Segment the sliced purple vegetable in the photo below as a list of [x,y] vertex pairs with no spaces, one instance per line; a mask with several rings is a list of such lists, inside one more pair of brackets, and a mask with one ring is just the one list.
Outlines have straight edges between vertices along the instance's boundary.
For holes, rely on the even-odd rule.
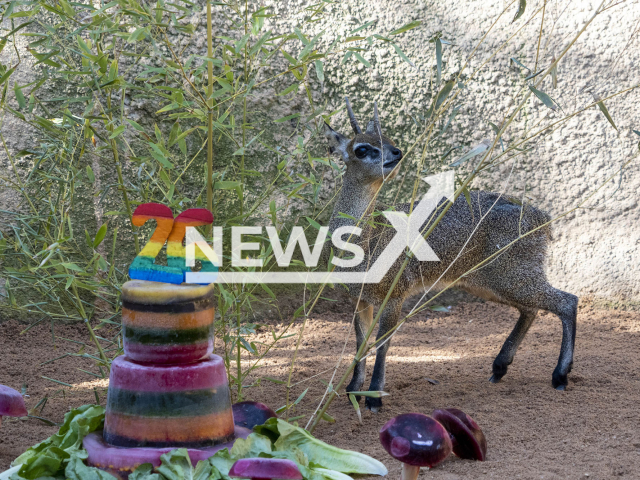
[[486,439],[482,431],[478,425],[469,415],[458,409],[452,408],[435,410],[432,414],[433,418],[442,424],[450,434],[452,442],[453,450],[454,454],[463,459],[469,459],[483,461],[486,459],[487,446]]
[[[102,432],[95,432],[86,436],[83,440],[83,446],[88,455],[87,464],[104,470],[108,469],[121,472],[130,472],[143,463],[150,463],[155,466],[161,465],[160,456],[176,448],[174,447],[158,448],[146,447],[124,448],[111,446],[105,442],[102,436]],[[235,440],[211,447],[197,449],[193,448],[187,448],[190,459],[195,466],[199,460],[205,460],[212,456],[219,450],[226,448],[231,449]],[[246,439],[252,431],[235,426],[235,439],[241,438]]]
[[7,386],[0,385],[0,426],[2,421],[2,416],[18,417],[27,416],[28,414],[22,395],[17,391]]
[[432,467],[443,461],[452,452],[452,444],[448,433],[443,426],[431,417],[416,413],[400,414],[388,421],[380,431],[380,440],[384,448],[390,455],[403,463],[402,480],[416,480],[421,467]]
[[262,425],[270,418],[277,417],[277,414],[270,408],[264,404],[258,402],[248,401],[244,401],[232,405],[234,421],[235,425],[236,425],[250,429],[257,425]]
[[285,459],[265,458],[249,458],[236,461],[229,472],[229,476],[233,478],[248,478],[254,480],[302,480],[302,475],[296,463],[290,460]]

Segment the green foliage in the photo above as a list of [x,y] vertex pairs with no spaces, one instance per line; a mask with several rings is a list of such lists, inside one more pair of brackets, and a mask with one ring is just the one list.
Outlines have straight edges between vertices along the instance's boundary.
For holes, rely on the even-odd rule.
[[[237,459],[264,457],[289,459],[296,462],[305,480],[350,480],[346,473],[374,475],[386,475],[387,470],[379,461],[361,453],[337,448],[316,439],[304,430],[279,419],[271,418],[265,424],[254,429],[263,433],[252,433],[245,439],[237,439],[230,452],[227,448],[219,451],[206,461],[200,461],[194,468],[186,449],[177,449],[161,455],[161,465],[155,468],[150,464],[142,464],[128,477],[133,480],[229,480],[228,472]],[[82,439],[89,433],[102,427],[104,420],[104,409],[97,405],[85,405],[66,414],[64,422],[57,434],[29,449],[14,461],[14,465],[23,464],[12,480],[33,479],[45,477],[54,477],[64,474],[64,478],[75,480],[114,480],[113,476],[96,468],[87,466],[84,462],[88,455],[82,447]]]
[[259,457],[288,459],[296,462],[305,480],[349,480],[347,473],[373,475],[386,475],[387,471],[383,464],[372,458],[361,453],[337,448],[316,439],[307,432],[280,419],[272,418],[265,425],[254,428],[268,434],[253,433],[246,439],[237,439],[231,451],[224,449],[219,451],[207,461],[200,461],[194,468],[185,449],[174,450],[161,456],[162,465],[154,469],[150,464],[141,465],[132,474],[133,480],[196,480],[200,479],[219,480],[229,480],[228,474],[234,462],[243,458],[255,458]]
[[[97,4],[42,0],[18,0],[0,4],[0,15],[11,27],[3,33],[2,47],[17,46],[19,40],[30,42],[24,54],[34,58],[36,80],[22,86],[12,77],[21,63],[0,66],[0,85],[5,86],[0,108],[38,134],[31,147],[11,159],[14,176],[7,181],[25,207],[11,213],[11,227],[1,232],[5,247],[1,255],[9,302],[0,307],[45,319],[65,319],[85,321],[93,344],[80,353],[108,370],[111,359],[121,353],[121,338],[99,338],[94,330],[116,322],[120,311],[120,287],[127,278],[127,267],[146,240],[151,225],[138,231],[130,222],[135,205],[146,202],[164,203],[178,213],[190,207],[207,206],[210,200],[217,225],[256,224],[270,217],[285,238],[292,206],[315,218],[323,212],[317,205],[322,179],[327,171],[340,174],[340,168],[327,158],[316,158],[311,151],[323,119],[336,114],[313,102],[313,93],[324,81],[325,61],[334,55],[370,67],[363,53],[385,43],[410,62],[393,40],[421,24],[415,21],[384,36],[375,32],[374,22],[366,23],[329,43],[316,27],[324,18],[326,1],[304,7],[305,17],[291,32],[272,32],[266,21],[276,15],[258,2],[215,2],[213,16],[230,20],[219,32],[219,24],[200,27],[201,3],[119,0]],[[228,369],[235,359],[237,367],[230,377],[238,400],[242,398],[243,381],[276,342],[289,335],[272,331],[273,342],[259,345],[247,339],[261,326],[248,321],[256,301],[265,302],[254,293],[270,292],[267,286],[220,288],[218,334],[225,342],[224,354]],[[254,96],[275,94],[300,98],[301,109],[279,119],[270,109],[254,110],[248,102]],[[297,133],[285,141],[274,133],[286,122],[295,123]],[[265,270],[276,268],[273,253],[266,247],[258,253]],[[196,40],[209,32],[213,38],[211,52],[202,56]],[[243,371],[240,358],[245,353],[256,361]],[[268,204],[275,196],[286,203],[272,209]],[[136,116],[142,104],[156,113]],[[207,147],[213,171],[208,175]],[[100,226],[95,219],[105,210]],[[54,98],[50,92],[64,90]]]
[[[14,465],[22,465],[16,477],[30,480],[41,477],[52,477],[64,472],[68,465],[78,465],[83,463],[78,460],[86,458],[86,452],[82,447],[82,440],[88,434],[103,427],[105,409],[98,405],[84,405],[65,414],[64,421],[57,434],[30,448],[13,462]],[[87,475],[76,475],[83,480],[89,480]],[[98,478],[102,480],[112,480],[103,476]],[[66,478],[75,478],[67,472]]]

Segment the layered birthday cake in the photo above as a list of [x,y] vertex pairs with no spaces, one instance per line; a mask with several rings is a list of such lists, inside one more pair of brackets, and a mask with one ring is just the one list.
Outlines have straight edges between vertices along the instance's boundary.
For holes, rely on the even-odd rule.
[[124,447],[185,447],[196,448],[213,446],[233,440],[234,424],[226,373],[223,361],[220,357],[213,355],[206,360],[186,365],[144,365],[135,363],[124,357],[118,357],[112,363],[103,437],[109,445]]

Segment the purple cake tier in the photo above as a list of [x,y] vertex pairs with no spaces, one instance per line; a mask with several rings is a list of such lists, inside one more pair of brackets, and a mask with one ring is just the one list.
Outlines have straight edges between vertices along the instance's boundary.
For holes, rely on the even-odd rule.
[[191,363],[207,357],[213,352],[213,327],[214,323],[213,285],[172,284],[135,280],[124,283],[122,290],[123,303],[122,318],[125,354],[133,361],[147,363]]
[[118,357],[112,363],[105,418],[104,439],[109,445],[124,447],[189,447],[194,448],[209,447],[228,442],[233,438],[234,424],[226,373],[223,361],[219,356],[213,355],[207,359],[195,363],[180,365],[150,365],[133,363],[125,356]]
[[[161,464],[160,456],[170,451],[176,447],[153,448],[149,447],[128,448],[116,447],[110,445],[105,442],[100,432],[95,432],[86,436],[83,441],[83,445],[88,455],[87,464],[104,470],[121,480],[126,480],[131,472],[144,463],[150,463],[155,467]],[[241,427],[236,427],[232,441],[212,447],[197,449],[189,448],[188,453],[194,467],[198,461],[207,459],[223,448],[231,449],[236,438],[247,438],[251,431]]]

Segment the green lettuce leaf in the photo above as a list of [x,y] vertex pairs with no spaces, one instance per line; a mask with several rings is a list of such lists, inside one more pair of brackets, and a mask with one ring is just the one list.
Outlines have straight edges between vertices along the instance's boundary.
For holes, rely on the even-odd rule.
[[231,457],[235,459],[248,458],[253,458],[257,457],[262,453],[270,453],[272,450],[272,442],[268,437],[257,433],[251,433],[247,439],[237,439],[234,443],[230,453]]
[[338,448],[330,445],[315,438],[304,429],[292,425],[281,419],[277,419],[278,430],[280,435],[274,445],[276,451],[290,451],[295,447],[307,455],[309,462],[325,469],[336,470],[343,473],[350,473],[370,475],[385,475],[389,472],[382,463],[362,453]]
[[88,466],[84,464],[82,456],[77,454],[72,454],[68,462],[65,471],[65,476],[67,480],[118,480],[114,476],[104,471],[97,468]]
[[[211,464],[206,461],[199,461],[194,470],[187,449],[181,448],[166,453],[161,456],[161,465],[155,470],[159,475],[167,480],[207,480],[211,472]],[[146,476],[144,480],[149,480]]]
[[11,478],[18,477],[29,480],[44,477],[52,477],[63,473],[73,454],[82,459],[86,458],[86,452],[82,447],[82,440],[88,434],[103,427],[105,409],[98,405],[84,405],[65,414],[64,421],[57,434],[30,448],[13,462],[13,466],[21,464],[20,471]]
[[129,475],[128,480],[164,480],[164,477],[162,475],[153,472],[154,468],[151,463],[146,463],[139,466]]

